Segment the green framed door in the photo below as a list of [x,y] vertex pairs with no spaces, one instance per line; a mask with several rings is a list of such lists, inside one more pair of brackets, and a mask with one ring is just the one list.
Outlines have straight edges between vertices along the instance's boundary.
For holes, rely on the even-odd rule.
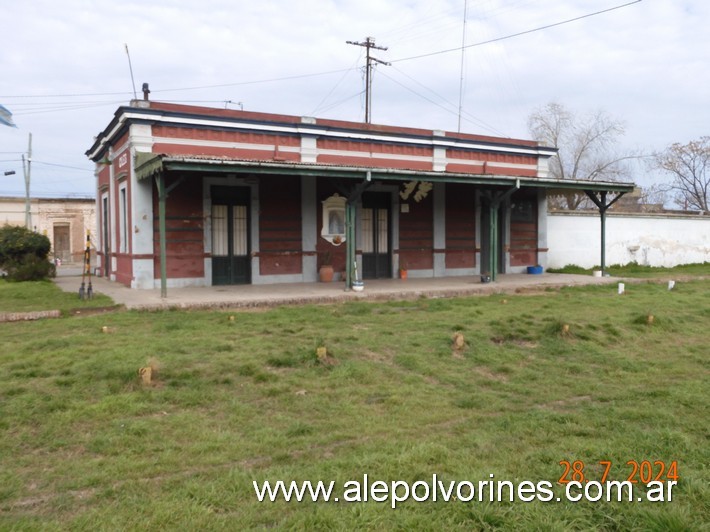
[[249,221],[250,213],[250,189],[246,187],[236,187],[215,186],[211,188],[212,200],[212,285],[250,284],[251,278],[250,225]]
[[[480,272],[491,274],[490,269],[490,254],[492,248],[490,238],[491,220],[490,215],[491,207],[489,202],[483,202],[481,206],[481,212],[480,259]],[[497,273],[505,274],[505,253],[504,249],[505,235],[507,230],[505,222],[505,207],[499,207],[497,214],[497,243],[496,247],[497,259]]]
[[362,259],[363,279],[392,278],[391,218],[391,198],[389,193],[364,193],[362,197],[361,225],[362,243],[361,247],[362,253]]

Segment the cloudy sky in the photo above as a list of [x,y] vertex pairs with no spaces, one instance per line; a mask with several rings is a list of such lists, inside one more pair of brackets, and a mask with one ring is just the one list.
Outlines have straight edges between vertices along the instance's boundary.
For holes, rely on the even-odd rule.
[[[528,138],[527,117],[552,100],[580,114],[601,109],[627,125],[622,148],[650,153],[674,142],[684,143],[710,133],[710,2],[703,0],[393,0],[160,0],[151,2],[92,0],[25,0],[21,2],[2,1],[3,41],[0,51],[0,103],[12,112],[17,129],[0,125],[0,195],[24,195],[21,155],[27,152],[29,133],[33,136],[32,195],[94,194],[93,166],[83,155],[113,116],[114,111],[134,96],[126,47],[127,43],[138,96],[143,82],[150,83],[151,99],[248,110],[361,121],[364,115],[363,48],[345,43],[371,37],[388,50],[376,50],[375,57],[392,64],[375,69],[372,122],[457,131],[459,122],[459,95],[463,76],[461,131],[507,137]],[[660,179],[638,167],[635,182],[645,184]],[[462,77],[462,41],[466,44]]]

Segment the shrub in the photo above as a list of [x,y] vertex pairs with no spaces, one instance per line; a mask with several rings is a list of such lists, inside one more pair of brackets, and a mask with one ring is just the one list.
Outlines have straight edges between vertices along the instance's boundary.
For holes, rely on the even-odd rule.
[[20,226],[5,226],[0,229],[0,268],[4,270],[8,279],[16,281],[39,280],[54,276],[56,271],[54,265],[49,262],[48,257],[51,246],[49,239],[45,236]]

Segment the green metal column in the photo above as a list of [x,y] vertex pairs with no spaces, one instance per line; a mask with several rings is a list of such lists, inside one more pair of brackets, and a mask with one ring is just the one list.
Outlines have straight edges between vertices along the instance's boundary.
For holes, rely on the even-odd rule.
[[165,183],[163,173],[159,172],[155,178],[158,191],[159,209],[159,228],[160,250],[160,262],[161,284],[161,298],[167,298],[167,279],[166,256],[166,200],[167,194],[165,188]]
[[605,273],[605,251],[606,245],[605,241],[606,227],[606,212],[608,208],[606,201],[607,195],[607,191],[601,191],[601,205],[600,209],[601,229],[601,267],[602,277]]
[[345,211],[346,235],[346,288],[347,290],[351,289],[355,280],[355,275],[354,265],[356,258],[355,231],[356,209],[355,201],[347,201]]
[[489,268],[492,281],[496,281],[498,270],[498,213],[500,205],[498,201],[491,200],[489,211],[489,238],[490,242],[489,247]]
[[605,252],[606,248],[606,211],[626,193],[624,192],[618,192],[616,196],[612,200],[607,203],[608,191],[601,191],[598,198],[595,191],[585,190],[586,195],[589,197],[598,208],[600,213],[601,229],[601,261],[600,268],[603,276],[606,272],[606,256]]

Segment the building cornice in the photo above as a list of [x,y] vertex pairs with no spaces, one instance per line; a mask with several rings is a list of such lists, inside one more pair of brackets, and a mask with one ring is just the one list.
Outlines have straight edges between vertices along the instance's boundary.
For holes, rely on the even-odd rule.
[[244,116],[216,116],[212,114],[199,114],[192,112],[182,112],[157,108],[121,107],[116,111],[114,119],[97,138],[94,144],[86,153],[89,158],[95,161],[101,158],[108,147],[132,123],[144,123],[154,125],[162,124],[173,127],[250,132],[355,142],[393,144],[424,148],[507,154],[548,158],[556,153],[556,149],[537,145],[530,141],[485,137],[477,138],[473,136],[437,131],[332,121],[303,118],[269,115],[264,115],[261,120],[258,113],[249,113]]

